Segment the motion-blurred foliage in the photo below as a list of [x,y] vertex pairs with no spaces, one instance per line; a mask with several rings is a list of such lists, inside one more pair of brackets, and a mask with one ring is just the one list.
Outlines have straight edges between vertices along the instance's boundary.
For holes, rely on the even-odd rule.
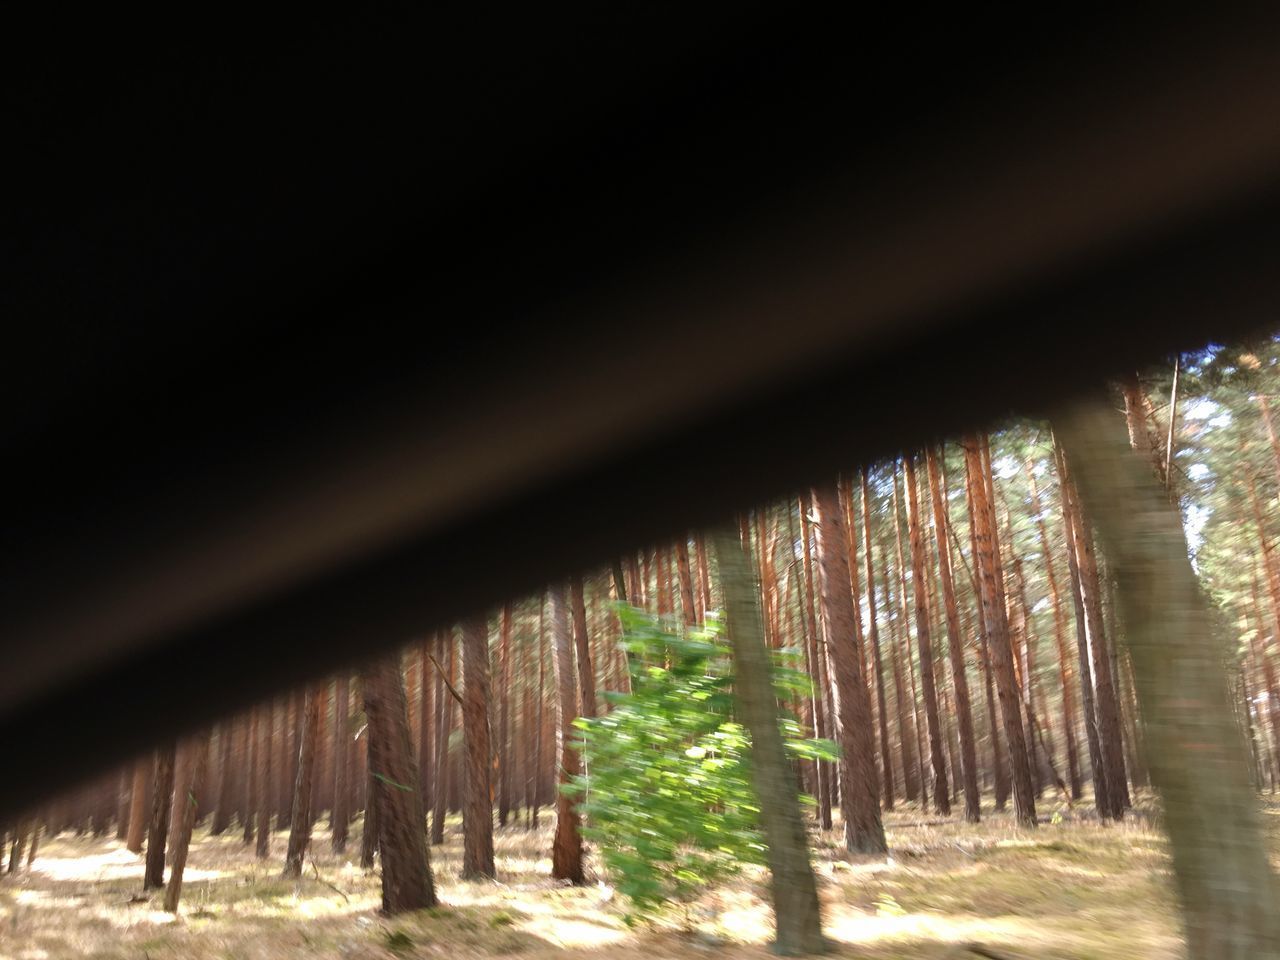
[[[588,774],[565,788],[581,799],[585,836],[598,845],[615,888],[630,900],[629,922],[654,914],[671,902],[685,904],[747,863],[764,863],[765,851],[758,826],[758,804],[751,780],[750,739],[745,727],[734,721],[732,660],[718,621],[682,633],[664,621],[629,606],[619,606],[632,686],[630,694],[606,694],[614,709],[604,717],[577,720]],[[835,759],[839,754],[834,742],[806,738],[794,717],[784,715],[781,724],[785,743],[793,757]],[[811,693],[811,681],[778,653],[775,663],[775,688],[781,701]]]

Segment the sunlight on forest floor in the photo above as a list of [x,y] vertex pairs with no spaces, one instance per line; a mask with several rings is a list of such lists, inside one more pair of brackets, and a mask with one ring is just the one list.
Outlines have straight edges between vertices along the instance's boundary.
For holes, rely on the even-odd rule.
[[[31,870],[0,879],[0,957],[4,960],[63,960],[67,958],[270,958],[294,955],[342,958],[531,956],[666,957],[763,957],[771,925],[761,874],[754,873],[692,905],[687,921],[697,934],[682,933],[683,913],[660,925],[631,930],[622,921],[624,905],[603,883],[576,889],[561,887],[547,878],[551,817],[536,834],[511,826],[496,833],[498,883],[460,882],[460,824],[451,820],[447,845],[431,849],[442,905],[435,910],[388,920],[379,916],[378,874],[358,868],[359,828],[350,845],[351,860],[331,855],[326,831],[317,829],[315,860],[300,883],[279,877],[286,834],[273,837],[273,857],[260,863],[233,832],[216,839],[199,833],[187,869],[180,918],[159,911],[160,894],[139,903],[143,862],[114,839],[65,836],[44,843]],[[902,810],[886,817],[893,857],[889,863],[851,863],[839,857],[839,832],[814,838],[829,935],[838,955],[874,958],[974,956],[963,945],[975,942],[1008,958],[1175,957],[1180,949],[1163,841],[1141,814],[1110,828],[1063,811],[1064,820],[1029,831],[1016,831],[1006,815],[992,816],[977,827]],[[1280,828],[1280,804],[1267,800],[1267,826],[1274,841]]]

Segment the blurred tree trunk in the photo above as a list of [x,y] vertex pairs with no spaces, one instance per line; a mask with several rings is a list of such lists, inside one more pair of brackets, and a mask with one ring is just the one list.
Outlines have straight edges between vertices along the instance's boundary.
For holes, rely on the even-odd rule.
[[976,747],[971,702],[967,679],[963,638],[955,593],[949,532],[950,522],[937,450],[931,446],[925,451],[934,523],[935,542],[939,559],[939,577],[945,611],[958,733],[960,744],[961,771],[956,775],[963,778],[966,821],[977,823],[980,818],[980,798],[977,775]]
[[772,668],[749,557],[732,529],[719,528],[712,534],[725,597],[727,628],[734,655],[736,701],[752,739],[752,775],[760,805],[760,819],[766,841],[776,928],[775,952],[786,957],[825,952],[827,946],[822,936],[820,906],[791,766],[787,758],[780,732],[772,679]]
[[[259,775],[259,765],[258,760],[260,745],[259,727],[261,710],[256,708],[250,712],[246,749],[245,792],[242,816],[242,841],[246,846],[252,844],[255,838],[255,823],[258,795],[264,788]],[[207,762],[210,747],[206,741],[201,756]],[[202,771],[196,779],[202,786],[205,778]],[[197,810],[197,819],[201,811]]]
[[597,716],[597,702],[594,669],[590,648],[589,635],[586,616],[583,581],[581,575],[575,575],[570,578],[570,594],[572,606],[573,628],[573,636],[576,653],[580,699],[580,716],[591,718]]
[[231,818],[232,800],[235,783],[235,760],[232,754],[232,747],[234,740],[232,729],[234,721],[229,719],[220,724],[218,737],[219,745],[219,788],[210,833],[215,836],[220,835],[228,828]]
[[[445,675],[438,672],[437,683],[435,692],[438,712],[435,775],[435,790],[430,838],[433,845],[443,844],[451,768],[449,761],[449,745],[454,709],[453,696],[449,693]],[[447,654],[447,670],[453,674],[454,648],[452,630],[441,633],[439,651],[443,658]]]
[[847,850],[858,853],[879,854],[888,852],[879,807],[879,786],[869,693],[853,643],[853,604],[848,567],[847,542],[835,482],[812,490],[822,611],[836,696],[835,725],[843,753],[841,765],[841,810]]
[[156,755],[152,811],[147,841],[143,890],[158,889],[164,885],[165,852],[175,772],[176,744],[171,742],[158,750]]
[[[344,853],[349,837],[350,814],[348,778],[349,774],[350,708],[350,685],[347,673],[340,673],[335,681],[333,746],[333,802],[330,815],[331,846],[334,853]],[[424,667],[424,698],[426,692]]]
[[312,789],[323,700],[320,687],[314,685],[305,690],[302,714],[303,729],[299,738],[299,752],[290,831],[287,849],[284,876],[295,878],[300,877],[306,852],[310,844],[313,823],[312,808]]
[[414,757],[399,655],[381,659],[363,670],[361,681],[367,723],[370,793],[366,800],[365,829],[376,833],[381,860],[382,911],[386,916],[435,906],[437,902],[424,829],[425,813]]
[[1015,816],[1023,826],[1036,826],[1035,802],[1020,700],[1015,674],[1007,621],[993,506],[990,500],[980,436],[966,433],[961,442],[967,466],[971,501],[976,573],[980,583],[981,603],[988,641],[987,652],[996,685],[1012,777]]
[[494,878],[493,817],[491,794],[491,743],[489,721],[490,688],[487,617],[482,614],[463,621],[462,636],[464,685],[463,696],[463,722],[466,753],[465,776],[465,795],[463,811],[464,845],[462,876],[468,879],[480,877]]
[[[1100,762],[1104,770],[1102,800],[1098,811],[1105,817],[1121,819],[1128,802],[1127,784],[1118,699],[1114,685],[1102,610],[1101,586],[1092,532],[1075,488],[1071,463],[1066,465],[1066,473],[1062,488],[1071,513],[1072,536],[1084,612],[1084,622],[1088,638]],[[1095,774],[1095,793],[1098,786]]]
[[273,779],[274,708],[272,703],[266,703],[259,709],[262,715],[260,725],[259,766],[258,778],[260,785],[256,815],[257,820],[255,856],[259,859],[266,859],[270,852],[272,800],[271,786]]
[[905,684],[909,690],[908,704],[910,712],[913,767],[922,806],[928,804],[929,780],[925,767],[926,759],[925,731],[919,715],[919,698],[916,680],[915,665],[911,650],[910,611],[903,546],[900,505],[904,499],[901,489],[897,459],[893,464],[893,494],[891,499],[898,592],[898,618],[893,622],[896,633],[895,649],[900,646],[906,674]]
[[[832,739],[835,722],[831,685],[826,664],[826,646],[817,620],[815,601],[816,592],[811,543],[811,526],[808,510],[808,498],[801,496],[798,501],[801,529],[803,569],[806,589],[806,616],[811,638],[811,656],[815,665],[815,714],[821,722],[821,736]],[[820,760],[817,765],[820,770],[819,822],[824,831],[833,828],[832,808],[836,801],[837,767]]]
[[942,815],[950,815],[950,792],[948,784],[943,741],[944,736],[941,724],[935,678],[928,592],[924,587],[927,579],[924,533],[913,453],[904,458],[907,495],[909,540],[914,589],[914,601],[918,652],[921,676],[921,690],[927,723],[930,763],[933,775],[932,789],[935,811]]
[[146,830],[146,799],[149,780],[155,764],[149,759],[140,759],[135,762],[133,776],[129,813],[129,822],[126,837],[126,848],[135,854],[142,853]]
[[676,540],[675,548],[682,610],[684,618],[686,624],[693,625],[701,621],[695,594],[694,584],[687,537],[683,535]]
[[1105,403],[1070,409],[1054,421],[1083,498],[1087,498],[1120,585],[1119,597],[1141,705],[1152,782],[1161,795],[1190,957],[1218,960],[1280,956],[1280,890],[1268,861],[1266,840],[1249,787],[1244,749],[1229,703],[1222,645],[1215,641],[1208,605],[1189,560],[1182,524],[1148,467],[1129,447],[1123,424]]
[[499,759],[498,776],[498,822],[501,827],[507,824],[512,804],[512,794],[514,758],[511,746],[512,652],[513,610],[509,600],[503,607],[500,623],[498,701],[499,719],[495,751]]
[[894,777],[882,656],[880,647],[872,531],[872,515],[866,470],[860,472],[861,504],[863,520],[863,537],[868,597],[868,608],[867,643],[870,649],[876,694],[876,710],[880,741],[882,784],[885,811],[892,811],[894,807]]
[[182,789],[175,791],[175,809],[180,812],[175,818],[175,828],[173,842],[173,863],[164,898],[164,909],[170,913],[177,913],[191,839],[198,812],[198,796],[202,787],[209,747],[210,734],[206,732],[197,735],[186,742],[182,749],[186,755],[183,767],[189,771]]
[[[579,773],[579,755],[572,745],[574,737],[574,721],[578,714],[577,691],[575,681],[574,654],[564,585],[557,584],[550,587],[551,628],[557,689],[556,760],[559,784],[564,785]],[[563,792],[556,792],[556,824],[552,855],[552,877],[581,885],[584,881],[579,815],[573,799]]]
[[1045,516],[1031,460],[1029,458],[1024,465],[1030,492],[1030,509],[1037,526],[1053,619],[1055,645],[1059,662],[1059,674],[1062,702],[1062,718],[1072,800],[1078,800],[1082,794],[1078,746],[1076,738],[1076,721],[1075,702],[1072,693],[1070,658],[1066,636],[1066,616],[1062,605],[1060,588]]

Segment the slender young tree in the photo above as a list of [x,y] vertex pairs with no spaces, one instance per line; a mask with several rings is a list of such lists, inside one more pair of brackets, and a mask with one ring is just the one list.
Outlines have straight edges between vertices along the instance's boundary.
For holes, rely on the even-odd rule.
[[874,562],[872,550],[872,515],[867,471],[863,470],[860,476],[864,547],[868,596],[868,618],[867,641],[871,651],[876,691],[876,706],[881,748],[882,781],[885,810],[892,811],[894,807],[894,778],[882,657],[879,640],[878,617]]
[[752,776],[760,806],[760,817],[768,851],[776,934],[774,951],[785,957],[825,952],[827,947],[822,934],[821,911],[794,779],[781,736],[773,686],[770,654],[764,638],[764,628],[749,557],[732,529],[718,528],[712,535],[725,596],[727,629],[734,655],[736,701],[752,739]]
[[126,833],[126,847],[131,852],[137,854],[142,853],[146,830],[146,807],[147,789],[154,767],[154,762],[147,758],[141,758],[135,762],[134,767],[129,812],[129,821]]

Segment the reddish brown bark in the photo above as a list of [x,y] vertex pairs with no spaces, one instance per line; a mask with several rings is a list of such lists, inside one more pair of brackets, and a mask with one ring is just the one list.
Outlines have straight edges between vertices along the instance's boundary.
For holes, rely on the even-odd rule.
[[[378,661],[363,672],[361,682],[368,727],[369,774],[373,784],[368,807],[377,811],[374,818],[381,858],[382,912],[389,915],[436,906],[437,902],[424,829],[425,815],[422,792],[419,788],[409,726],[408,709],[398,657]],[[369,816],[366,812],[366,830],[369,826]]]
[[[597,703],[594,670],[590,650],[589,635],[587,626],[583,582],[581,576],[575,575],[570,578],[570,593],[572,605],[573,627],[573,635],[577,661],[581,716],[590,718],[597,716]],[[665,572],[665,560],[660,568]]]
[[165,854],[175,773],[176,744],[170,743],[156,751],[153,800],[150,825],[147,840],[143,890],[158,889],[164,885]]
[[872,547],[872,514],[866,470],[861,473],[861,491],[863,522],[863,534],[868,596],[868,625],[866,639],[871,653],[876,692],[876,707],[881,747],[882,783],[885,809],[891,811],[894,806],[894,775],[889,733],[887,702],[884,681],[884,673],[879,638],[875,569]]
[[126,838],[126,848],[135,854],[142,853],[146,830],[146,798],[150,777],[155,764],[148,759],[139,759],[134,765],[129,812],[129,820]]
[[[551,624],[557,692],[556,757],[559,783],[564,785],[580,772],[579,755],[572,745],[574,738],[574,720],[578,714],[573,651],[565,591],[561,584],[550,587]],[[578,884],[584,883],[579,815],[574,802],[566,793],[558,792],[556,801],[557,819],[552,855],[552,877]]]
[[203,733],[184,744],[185,761],[182,765],[188,772],[185,782],[175,792],[175,808],[179,813],[176,819],[173,841],[173,863],[164,899],[164,909],[171,913],[177,913],[183,882],[183,878],[198,807],[197,798],[201,790],[209,744],[209,733]]
[[913,455],[909,454],[904,458],[907,491],[908,525],[914,588],[914,600],[918,654],[920,665],[921,693],[925,712],[928,734],[930,765],[933,775],[932,789],[935,810],[942,815],[950,815],[950,800],[944,750],[944,735],[940,718],[935,676],[929,605],[928,601],[924,523],[921,513]]
[[879,808],[879,774],[876,764],[870,700],[858,655],[853,645],[853,601],[850,589],[846,535],[835,483],[812,489],[823,614],[828,642],[828,658],[833,671],[837,696],[837,729],[843,752],[841,768],[841,799],[846,848],[853,852],[876,854],[888,852]]
[[323,703],[321,689],[315,685],[305,691],[302,714],[303,728],[299,737],[299,752],[290,831],[283,876],[295,878],[300,877],[305,856],[310,844],[313,824],[312,805],[312,791],[318,741]]
[[989,497],[980,437],[967,433],[962,440],[968,474],[973,513],[972,521],[976,547],[975,561],[980,587],[983,615],[989,638],[988,651],[999,698],[1012,775],[1015,815],[1020,823],[1031,828],[1036,825],[1034,790],[1027,755],[1027,746],[1006,618],[998,543],[996,539],[994,510]]
[[960,757],[960,771],[958,775],[963,781],[966,820],[977,823],[980,818],[980,797],[977,775],[976,747],[971,702],[966,669],[963,634],[961,629],[951,561],[950,520],[941,468],[937,451],[931,445],[926,452],[926,457],[934,522],[935,545],[939,562],[939,582],[944,604]]
[[465,796],[463,810],[464,843],[462,877],[469,879],[480,877],[494,878],[493,816],[491,796],[491,749],[488,710],[490,695],[487,618],[483,614],[467,618],[462,626],[464,688],[463,693],[463,723],[466,752],[465,775]]

